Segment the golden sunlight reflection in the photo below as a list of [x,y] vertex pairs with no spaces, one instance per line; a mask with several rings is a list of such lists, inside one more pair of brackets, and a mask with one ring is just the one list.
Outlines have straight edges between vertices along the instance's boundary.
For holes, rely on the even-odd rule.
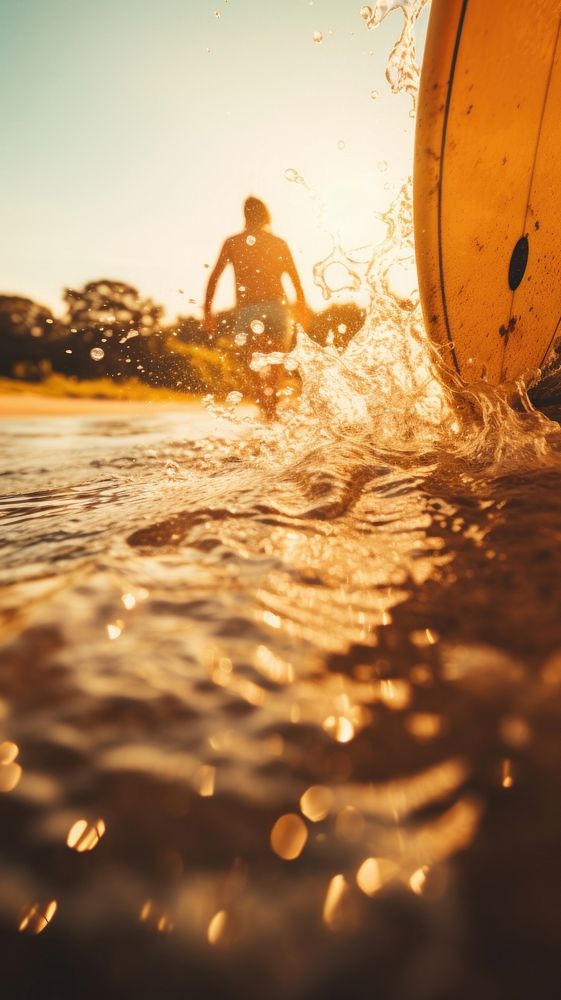
[[410,704],[412,696],[411,686],[409,682],[403,679],[388,679],[380,681],[380,700],[389,710],[399,711],[407,708]]
[[312,822],[319,822],[326,818],[330,811],[333,801],[333,794],[330,788],[324,786],[316,785],[307,789],[300,798],[300,807],[304,816]]
[[68,847],[80,853],[88,852],[94,849],[106,832],[106,827],[103,819],[99,819],[92,824],[85,819],[80,819],[73,824],[67,836],[66,842]]
[[399,873],[399,868],[396,862],[386,858],[376,857],[368,857],[360,866],[356,874],[356,882],[361,891],[369,896],[373,896],[387,884],[397,877]]
[[0,765],[8,765],[14,762],[19,754],[19,750],[18,745],[10,741],[5,741],[0,744]]
[[121,601],[126,610],[133,610],[136,605],[136,597],[131,593],[124,593],[121,597]]
[[323,906],[322,917],[324,922],[328,927],[332,928],[336,925],[339,909],[344,898],[349,889],[349,885],[346,880],[343,874],[336,874],[330,881],[327,890]]
[[214,795],[215,787],[215,780],[216,770],[214,766],[208,765],[202,765],[195,778],[195,782],[198,792],[201,797],[211,797]]
[[257,649],[255,657],[255,665],[265,677],[271,681],[278,684],[290,684],[294,679],[294,668],[291,664],[283,660],[265,645],[260,645]]
[[139,915],[139,921],[149,926],[158,933],[170,933],[175,928],[171,920],[168,913],[166,912],[152,900],[148,899],[144,903],[141,908]]
[[501,784],[504,789],[509,789],[513,787],[514,779],[512,761],[508,759],[504,759],[502,763],[501,776]]
[[308,837],[308,831],[304,822],[297,814],[289,813],[280,817],[273,826],[270,837],[271,846],[274,853],[284,860],[291,861],[299,857],[305,847]]
[[41,934],[46,928],[52,920],[57,910],[57,904],[56,900],[52,900],[45,904],[38,903],[30,904],[25,907],[23,915],[18,927],[19,932],[34,936]]
[[207,931],[207,939],[210,945],[215,945],[223,938],[227,925],[227,912],[224,910],[220,910],[213,916],[209,923]]
[[482,806],[478,800],[468,797],[461,799],[434,820],[428,822],[416,832],[402,831],[403,845],[403,862],[411,861],[420,867],[431,866],[452,856],[467,847],[473,840],[478,830],[482,814]]
[[269,611],[265,611],[262,616],[264,623],[275,629],[280,629],[282,621],[279,616]]
[[410,638],[412,643],[419,648],[421,648],[436,644],[439,640],[439,634],[434,629],[426,628],[427,629],[413,630],[410,634]]
[[109,639],[115,640],[119,638],[122,632],[124,625],[123,621],[119,620],[107,624],[106,629]]
[[434,739],[442,734],[444,727],[444,718],[439,714],[426,712],[424,713],[413,713],[408,716],[405,721],[405,727],[408,733],[414,738],[422,742]]
[[428,866],[425,865],[413,872],[409,879],[409,885],[412,891],[417,895],[422,895],[424,888],[428,872],[429,871]]
[[19,747],[14,743],[10,741],[5,741],[0,744],[0,792],[10,792],[16,788],[22,776],[22,767],[15,761],[19,754]]
[[323,724],[324,730],[336,741],[342,743],[346,743],[352,740],[355,734],[355,728],[352,721],[347,717],[343,715],[336,716],[332,715],[326,718]]
[[468,777],[469,769],[467,762],[460,757],[442,762],[408,777],[400,778],[378,784],[372,783],[368,785],[349,784],[345,786],[344,793],[337,788],[333,789],[336,802],[340,806],[353,804],[364,812],[394,821],[406,817],[419,810],[448,797],[458,790]]

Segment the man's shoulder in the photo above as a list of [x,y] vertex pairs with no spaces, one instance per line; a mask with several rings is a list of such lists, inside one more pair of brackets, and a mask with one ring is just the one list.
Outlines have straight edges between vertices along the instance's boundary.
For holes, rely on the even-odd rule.
[[270,241],[272,246],[276,249],[279,254],[286,256],[289,252],[288,243],[280,237],[272,233],[268,233],[267,236]]

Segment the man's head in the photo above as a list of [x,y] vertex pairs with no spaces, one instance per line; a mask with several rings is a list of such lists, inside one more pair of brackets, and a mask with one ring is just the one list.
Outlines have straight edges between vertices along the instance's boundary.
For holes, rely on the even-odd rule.
[[247,229],[255,229],[262,228],[270,224],[271,220],[270,214],[268,209],[264,202],[254,196],[249,196],[244,203],[244,215]]

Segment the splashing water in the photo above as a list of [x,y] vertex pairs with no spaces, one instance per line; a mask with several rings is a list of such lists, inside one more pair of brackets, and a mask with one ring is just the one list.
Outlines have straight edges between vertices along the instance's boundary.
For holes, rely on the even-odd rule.
[[386,78],[393,94],[407,93],[412,101],[411,117],[415,115],[416,104],[419,88],[420,70],[416,58],[416,45],[414,33],[415,24],[424,10],[429,4],[429,0],[379,0],[374,5],[362,7],[360,13],[368,28],[372,29],[380,25],[389,14],[398,9],[403,13],[403,22],[401,35],[390,52],[386,68]]
[[[0,673],[0,766],[3,977],[14,995],[36,995],[46,985],[56,996],[181,996],[348,997],[410,998],[547,995],[560,947],[554,874],[561,826],[554,802],[560,758],[555,737],[561,720],[560,533],[557,496],[561,487],[560,428],[533,410],[522,384],[502,390],[441,381],[438,355],[425,336],[415,280],[411,184],[407,180],[380,219],[385,235],[376,246],[350,250],[337,243],[313,274],[327,302],[334,297],[333,269],[345,272],[348,287],[369,295],[364,326],[344,350],[321,348],[300,329],[294,352],[252,355],[254,371],[275,363],[299,373],[302,391],[273,427],[258,427],[237,390],[210,412],[221,417],[220,432],[205,437],[206,416],[194,410],[132,419],[67,420],[64,437],[50,422],[14,424],[12,441],[3,444],[2,669]],[[380,3],[359,12],[369,28],[399,10],[405,22],[387,72],[390,85],[415,97],[412,31],[421,3]],[[294,167],[287,180],[310,188]],[[503,941],[524,941],[519,949],[500,950]],[[527,913],[532,910],[533,937],[527,940]]]

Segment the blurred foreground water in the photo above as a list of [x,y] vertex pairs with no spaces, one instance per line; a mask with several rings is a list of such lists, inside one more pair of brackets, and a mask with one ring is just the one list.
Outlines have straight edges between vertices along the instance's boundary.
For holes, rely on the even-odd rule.
[[335,421],[261,429],[246,419],[208,431],[195,410],[130,418],[24,420],[3,425],[2,465],[0,863],[1,967],[4,997],[99,997],[490,998],[558,995],[561,798],[559,794],[561,699],[561,430],[530,408],[514,414],[494,398],[464,399],[452,431],[428,437],[400,404],[391,427],[384,402],[377,424]]

